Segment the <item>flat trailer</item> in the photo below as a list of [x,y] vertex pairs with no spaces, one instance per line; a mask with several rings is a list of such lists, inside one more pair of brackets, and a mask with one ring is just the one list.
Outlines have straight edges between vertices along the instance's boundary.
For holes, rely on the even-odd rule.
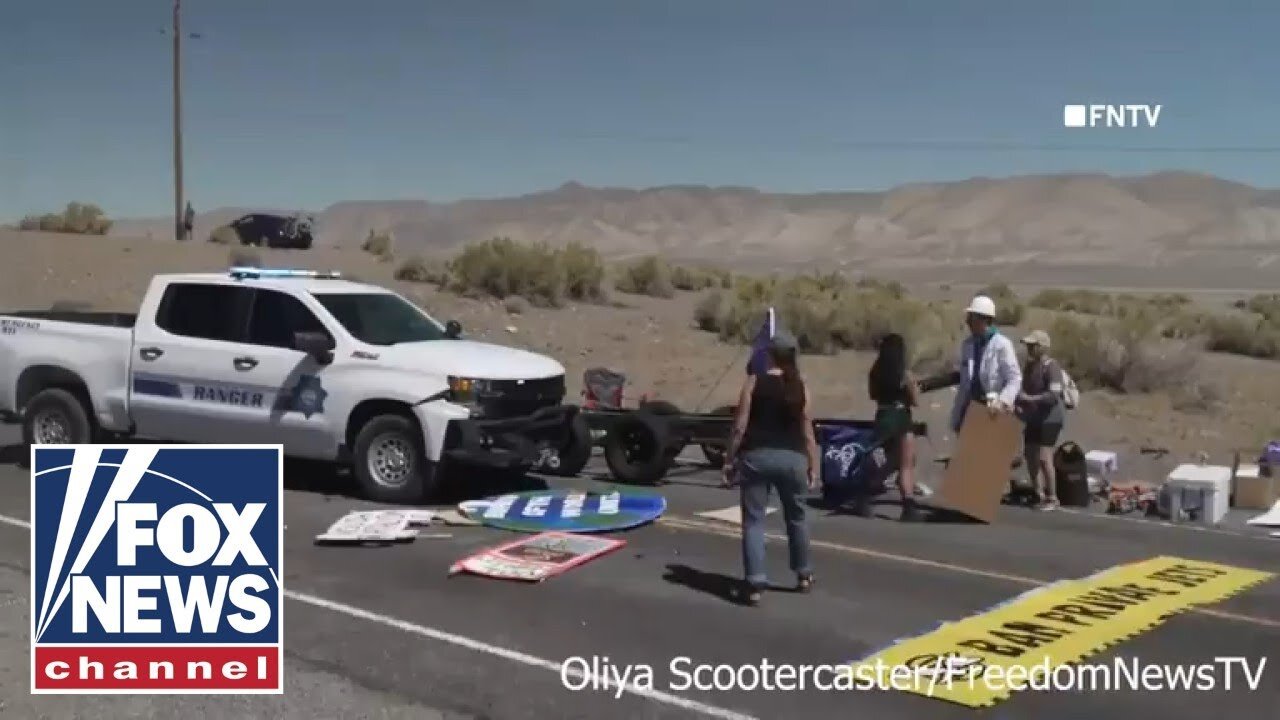
[[[603,446],[606,462],[614,478],[621,482],[639,484],[655,484],[663,479],[679,454],[690,445],[699,445],[710,466],[718,468],[723,466],[731,433],[735,408],[730,406],[719,407],[708,413],[685,413],[673,404],[663,401],[648,401],[633,409],[589,407],[582,408],[578,415],[589,429],[593,445]],[[815,426],[837,427],[872,430],[875,422],[869,420],[823,418],[814,420]],[[927,437],[927,424],[918,422],[913,425],[913,434]]]

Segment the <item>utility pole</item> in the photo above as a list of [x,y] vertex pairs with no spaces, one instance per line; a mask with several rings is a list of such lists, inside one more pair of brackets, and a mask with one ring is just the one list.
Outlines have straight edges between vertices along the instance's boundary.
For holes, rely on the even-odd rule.
[[183,146],[182,139],[182,104],[181,87],[182,83],[181,50],[181,0],[174,0],[173,13],[173,152],[174,174],[174,208],[175,238],[179,241],[185,240],[184,211]]

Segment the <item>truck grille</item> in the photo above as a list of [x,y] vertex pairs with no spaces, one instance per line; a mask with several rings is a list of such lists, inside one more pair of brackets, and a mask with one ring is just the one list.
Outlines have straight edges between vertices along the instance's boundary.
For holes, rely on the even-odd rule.
[[485,391],[478,394],[478,401],[486,418],[500,418],[527,415],[540,409],[560,405],[566,393],[565,377],[560,375],[548,378],[525,380],[489,380]]

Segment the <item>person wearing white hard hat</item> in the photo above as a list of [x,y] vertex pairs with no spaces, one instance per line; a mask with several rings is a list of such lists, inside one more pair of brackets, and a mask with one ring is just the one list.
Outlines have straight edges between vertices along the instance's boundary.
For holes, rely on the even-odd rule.
[[980,295],[973,298],[966,310],[966,324],[970,332],[961,345],[958,373],[958,387],[951,415],[951,429],[958,435],[968,408],[975,401],[985,405],[992,415],[1013,410],[1022,386],[1022,374],[1014,343],[995,327],[996,307],[991,297]]

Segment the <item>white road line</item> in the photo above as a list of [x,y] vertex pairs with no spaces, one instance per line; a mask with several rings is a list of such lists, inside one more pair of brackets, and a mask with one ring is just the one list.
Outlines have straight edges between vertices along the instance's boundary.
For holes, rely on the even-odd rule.
[[[572,668],[563,669],[560,663],[441,630],[424,626],[313,595],[285,589],[284,594],[289,599],[440,642],[494,656],[529,666],[543,669],[581,681],[589,681],[592,688],[618,687],[611,678],[593,673],[584,673]],[[753,716],[672,694],[627,683],[622,688],[623,692],[705,716],[730,720],[758,720]],[[31,530],[29,521],[0,514],[0,523]]]
[[1265,539],[1260,535],[1206,526],[1193,523],[1175,523],[1164,520],[1155,520],[1142,517],[1129,517],[1122,515],[1098,513],[1083,509],[1060,507],[1056,511],[1078,516],[1123,521],[1154,527],[1171,528],[1213,534],[1258,540]]

